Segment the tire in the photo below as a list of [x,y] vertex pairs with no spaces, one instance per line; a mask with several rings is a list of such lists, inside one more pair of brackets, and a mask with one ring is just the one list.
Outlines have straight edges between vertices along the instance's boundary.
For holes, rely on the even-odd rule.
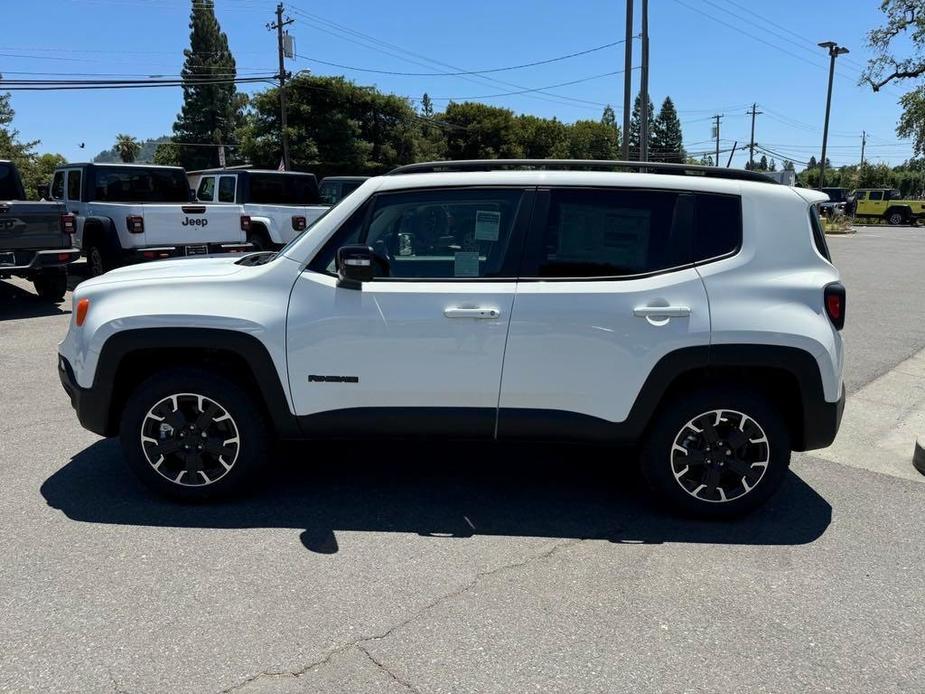
[[760,506],[778,490],[789,467],[791,448],[789,431],[780,412],[768,399],[750,390],[730,387],[703,388],[685,396],[677,396],[661,407],[643,445],[641,459],[643,474],[654,492],[674,511],[703,518],[731,518],[745,514]]
[[[181,501],[201,501],[232,496],[246,488],[265,466],[269,444],[267,427],[253,396],[217,372],[182,367],[161,371],[139,385],[130,396],[124,408],[120,428],[120,439],[126,463],[142,482],[162,495]],[[189,445],[190,452],[183,451]]]
[[67,274],[65,270],[51,270],[49,271],[44,271],[35,277],[33,283],[38,296],[43,299],[58,303],[63,300],[67,289]]
[[87,247],[85,253],[87,260],[87,264],[90,277],[97,277],[112,269],[112,263],[108,260],[107,255],[99,245],[92,244]]
[[907,224],[907,215],[900,211],[892,211],[887,216],[887,222],[891,225],[897,226]]
[[273,250],[273,245],[266,232],[262,227],[258,227],[250,232],[247,236],[247,243],[252,244],[254,251],[260,252]]

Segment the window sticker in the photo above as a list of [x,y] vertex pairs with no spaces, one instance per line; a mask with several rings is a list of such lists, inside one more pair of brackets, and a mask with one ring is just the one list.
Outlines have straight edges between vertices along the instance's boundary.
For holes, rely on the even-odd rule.
[[455,252],[454,261],[454,275],[457,277],[479,277],[479,253],[476,251]]
[[498,241],[501,222],[501,213],[496,211],[476,210],[475,227],[475,239],[486,241]]

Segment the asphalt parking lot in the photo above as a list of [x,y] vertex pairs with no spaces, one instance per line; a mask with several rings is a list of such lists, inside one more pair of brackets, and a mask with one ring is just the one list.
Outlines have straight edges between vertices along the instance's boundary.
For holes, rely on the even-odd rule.
[[868,426],[866,412],[877,410],[877,421],[915,422],[925,406],[925,321],[921,320],[925,281],[925,229],[869,228],[828,240],[848,288],[848,413],[852,420],[840,450],[796,456],[785,487],[768,505],[748,518],[730,523],[695,522],[667,515],[652,503],[628,462],[586,447],[344,446],[282,451],[269,486],[248,499],[211,506],[180,506],[153,497],[125,470],[116,444],[80,429],[55,372],[55,351],[69,319],[70,304],[44,305],[24,282],[0,281],[0,691],[237,692],[925,692],[925,523],[925,481],[903,465],[901,440],[889,445]]

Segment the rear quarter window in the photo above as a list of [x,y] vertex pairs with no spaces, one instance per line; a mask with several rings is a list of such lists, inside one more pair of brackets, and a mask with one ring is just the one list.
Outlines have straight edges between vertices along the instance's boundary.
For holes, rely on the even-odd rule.
[[695,211],[694,232],[692,241],[694,262],[704,262],[733,254],[741,247],[742,237],[742,221],[741,198],[737,196],[701,193],[695,194]]
[[812,231],[814,244],[818,252],[827,260],[831,263],[831,256],[825,239],[825,235],[818,213],[818,208],[814,204],[810,209],[810,220]]

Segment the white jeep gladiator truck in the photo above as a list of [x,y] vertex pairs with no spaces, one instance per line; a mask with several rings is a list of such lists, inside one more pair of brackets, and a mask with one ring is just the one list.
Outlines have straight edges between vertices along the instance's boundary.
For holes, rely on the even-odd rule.
[[293,239],[330,209],[330,204],[322,204],[317,180],[314,174],[298,172],[228,168],[189,172],[188,179],[197,201],[210,204],[236,205],[240,211],[249,243],[258,250],[278,249]]
[[367,182],[283,250],[230,258],[194,259],[121,269],[81,284],[74,293],[74,317],[59,350],[58,373],[83,426],[104,436],[120,436],[126,462],[145,483],[176,498],[199,499],[250,489],[254,479],[271,475],[272,439],[435,437],[505,442],[529,439],[595,442],[598,450],[580,458],[619,468],[638,460],[652,488],[677,510],[720,518],[744,513],[766,501],[786,477],[792,452],[829,446],[838,431],[844,402],[842,334],[847,298],[826,244],[815,207],[826,195],[771,182],[757,172],[671,164],[526,160],[431,163],[407,166]]
[[177,167],[91,163],[64,165],[55,171],[50,187],[50,198],[63,204],[76,218],[78,246],[86,257],[91,275],[96,276],[121,265],[172,257],[248,251],[252,248],[247,244],[244,222],[238,209],[192,202],[184,169]]

